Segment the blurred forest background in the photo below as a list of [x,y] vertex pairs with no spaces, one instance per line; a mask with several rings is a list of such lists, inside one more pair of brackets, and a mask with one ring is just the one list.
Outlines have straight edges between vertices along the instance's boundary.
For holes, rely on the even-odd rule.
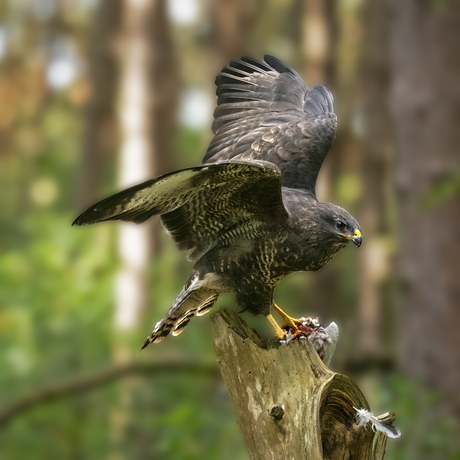
[[[199,164],[210,140],[215,76],[232,58],[273,54],[298,70],[310,86],[322,82],[333,91],[339,128],[337,138],[323,168],[318,189],[319,199],[345,206],[361,223],[364,241],[362,248],[349,247],[319,273],[294,275],[279,286],[275,298],[293,314],[318,316],[323,324],[336,320],[341,330],[340,344],[330,368],[351,376],[363,390],[375,414],[395,410],[402,437],[388,442],[386,460],[460,459],[460,333],[459,276],[460,244],[459,170],[460,120],[460,6],[456,0],[5,0],[0,7],[0,459],[248,459],[215,359],[208,317],[193,321],[184,334],[138,353],[140,345],[172,303],[191,267],[163,233],[157,219],[140,227],[110,223],[81,228],[70,227],[74,218],[90,204],[120,189],[171,170]],[[264,335],[272,333],[264,319],[244,318]],[[234,306],[233,296],[221,298],[219,305]]]

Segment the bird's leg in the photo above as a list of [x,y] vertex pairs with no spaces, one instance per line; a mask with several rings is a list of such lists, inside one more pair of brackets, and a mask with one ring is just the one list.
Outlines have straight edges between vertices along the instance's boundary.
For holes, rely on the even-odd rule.
[[297,326],[301,324],[301,320],[293,318],[286,314],[281,308],[276,305],[276,303],[272,303],[274,308],[278,313],[281,317],[287,326],[288,326],[296,331],[297,330]]
[[277,336],[280,340],[284,340],[285,338],[285,334],[271,314],[268,314],[266,317],[271,324],[274,329]]

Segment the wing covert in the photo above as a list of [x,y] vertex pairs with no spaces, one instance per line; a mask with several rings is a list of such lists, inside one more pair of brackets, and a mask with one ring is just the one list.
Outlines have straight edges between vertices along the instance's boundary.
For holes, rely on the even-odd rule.
[[103,221],[118,220],[140,223],[157,214],[161,214],[164,227],[174,240],[179,249],[188,251],[191,259],[195,260],[211,247],[239,235],[243,235],[250,238],[263,232],[264,228],[288,216],[282,200],[280,170],[274,165],[264,161],[251,162],[231,160],[177,171],[129,188],[95,204],[83,213],[74,221],[73,225],[85,225]]

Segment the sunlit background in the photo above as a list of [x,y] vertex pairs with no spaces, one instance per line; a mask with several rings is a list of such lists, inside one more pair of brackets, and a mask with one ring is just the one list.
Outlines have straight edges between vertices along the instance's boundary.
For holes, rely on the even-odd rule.
[[[192,268],[163,233],[158,219],[139,226],[111,223],[88,227],[71,227],[72,220],[90,204],[120,189],[175,169],[199,164],[211,137],[215,74],[233,58],[273,54],[295,68],[310,86],[322,82],[333,91],[339,127],[336,139],[321,173],[317,192],[321,201],[332,201],[348,209],[361,223],[364,241],[362,248],[349,247],[321,272],[293,276],[279,285],[275,297],[290,314],[318,316],[323,325],[334,319],[341,329],[340,343],[330,368],[354,378],[376,414],[394,410],[402,438],[388,441],[386,460],[459,459],[460,379],[459,208],[460,82],[460,23],[458,3],[446,0],[129,0],[7,0],[0,5],[0,459],[248,459],[214,355],[209,317],[192,320],[185,333],[139,352],[140,345],[172,303]],[[243,317],[265,337],[272,333],[264,318]],[[220,298],[217,307],[235,305],[233,295]]]

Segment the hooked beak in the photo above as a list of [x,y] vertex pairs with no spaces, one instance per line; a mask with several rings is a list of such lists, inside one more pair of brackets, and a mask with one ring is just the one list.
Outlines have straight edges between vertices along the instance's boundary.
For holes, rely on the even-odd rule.
[[355,230],[354,235],[351,239],[354,244],[358,247],[360,247],[362,243],[362,238],[361,233],[359,230]]

